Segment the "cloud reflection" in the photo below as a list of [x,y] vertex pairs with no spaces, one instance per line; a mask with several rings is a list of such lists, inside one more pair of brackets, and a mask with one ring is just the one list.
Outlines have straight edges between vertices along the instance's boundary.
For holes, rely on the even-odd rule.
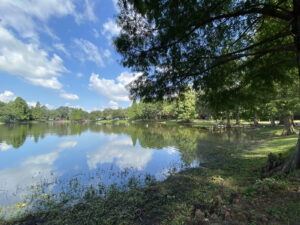
[[116,162],[115,163],[120,169],[133,168],[139,170],[143,170],[151,159],[153,154],[153,150],[149,149],[144,149],[141,147],[133,147],[131,138],[124,138],[112,140],[105,145],[101,146],[96,150],[87,154],[87,162],[89,169],[97,169],[97,164],[110,163]]
[[49,184],[54,184],[56,178],[60,175],[55,166],[55,162],[59,157],[59,153],[68,148],[76,147],[77,142],[73,141],[68,141],[66,142],[62,142],[58,145],[58,149],[52,152],[31,157],[28,158],[16,168],[8,168],[0,171],[0,204],[5,206],[6,205],[11,205],[21,201],[24,197],[30,193],[30,188],[34,185],[38,184],[42,182]]
[[9,150],[11,147],[11,146],[5,143],[0,143],[0,150],[4,152],[5,151]]

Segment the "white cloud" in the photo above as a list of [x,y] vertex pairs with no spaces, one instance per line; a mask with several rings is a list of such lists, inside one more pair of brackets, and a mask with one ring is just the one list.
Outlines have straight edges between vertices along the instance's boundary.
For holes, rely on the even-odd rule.
[[77,48],[81,50],[77,56],[82,62],[85,62],[87,60],[96,63],[98,66],[103,67],[104,67],[104,62],[100,53],[96,45],[87,40],[81,39],[75,39],[74,42]]
[[49,18],[53,16],[58,17],[69,15],[76,15],[75,5],[73,4],[73,0],[12,0],[0,0],[0,7],[1,23],[3,26],[10,27],[17,31],[22,37],[27,38],[38,39],[37,30],[40,30],[43,26],[39,23],[45,23]]
[[45,104],[46,107],[51,110],[52,109],[54,109],[54,106],[49,104]]
[[82,73],[78,73],[75,75],[79,78],[83,77],[83,74]]
[[115,83],[115,81],[113,80],[103,79],[105,78],[100,79],[98,74],[96,74],[92,73],[90,80],[89,87],[93,90],[106,97],[109,99],[117,101],[129,101],[128,94],[129,94],[124,85],[120,83]]
[[126,85],[128,84],[137,78],[139,76],[143,74],[141,73],[130,73],[126,71],[125,71],[121,73],[117,78],[118,81],[123,84]]
[[97,31],[94,27],[93,32],[95,38],[99,38],[100,36],[98,31]]
[[120,11],[118,4],[118,0],[112,0],[115,10],[118,12]]
[[5,143],[0,143],[0,150],[4,152],[5,151],[9,150],[11,147],[11,146]]
[[47,52],[38,48],[38,46],[31,44],[26,44],[20,41],[13,36],[11,32],[4,28],[0,26],[0,69],[14,75],[20,76],[31,83],[31,84],[44,87],[58,90],[62,88],[62,84],[57,79],[61,72],[65,72],[67,71],[63,65],[62,66],[63,61],[60,57],[54,54],[50,59]]
[[35,107],[37,102],[31,101],[26,103],[28,104],[27,105],[30,107]]
[[66,55],[69,56],[70,54],[65,47],[64,44],[60,43],[55,43],[53,46],[58,50],[62,52]]
[[65,93],[61,93],[60,96],[61,97],[68,100],[77,100],[80,98],[75,94]]
[[94,10],[95,6],[95,0],[84,0],[84,2],[83,4],[83,0],[79,1],[77,1],[79,6],[83,6],[84,5],[84,9],[83,12],[78,12],[78,11],[73,13],[73,15],[75,18],[76,23],[80,24],[81,23],[85,20],[91,21],[92,22],[96,22],[98,19],[95,14]]
[[119,35],[119,34],[121,30],[121,28],[117,25],[115,21],[113,21],[110,17],[107,22],[103,24],[103,28],[102,33],[107,39],[110,39],[115,36]]
[[92,73],[89,85],[90,89],[95,91],[111,100],[116,101],[130,101],[129,98],[129,93],[125,86],[132,81],[137,78],[140,74],[140,73],[136,74],[127,72],[122,72],[117,78],[118,83],[114,81],[116,80],[112,80],[104,79],[105,78],[100,79],[98,74]]
[[132,146],[132,139],[127,137],[122,139],[113,139],[105,145],[100,147],[100,148],[93,152],[89,152],[87,155],[87,162],[89,169],[97,169],[97,164],[106,163],[111,163],[116,162],[117,166],[121,169],[132,168],[139,170],[145,169],[148,163],[151,159],[153,154],[153,149],[143,149],[140,147],[136,147]]
[[113,109],[118,109],[119,107],[118,103],[114,101],[111,100],[109,103],[110,108]]
[[93,22],[96,22],[97,21],[97,17],[96,17],[93,9],[95,6],[94,2],[88,1],[90,0],[85,0],[85,6],[86,4],[85,13],[88,19],[89,20]]
[[7,91],[5,91],[2,93],[0,93],[0,101],[3,102],[7,103],[11,101],[14,101],[16,97],[13,92],[9,91],[5,90]]
[[106,49],[103,54],[105,56],[103,57],[110,58],[111,56],[111,52],[107,49]]
[[96,22],[97,18],[94,11],[95,0],[27,0],[0,0],[0,6],[1,24],[6,27],[13,28],[17,32],[24,38],[29,38],[33,40],[38,41],[38,32],[44,32],[53,38],[57,40],[57,37],[46,24],[48,20],[52,17],[60,18],[69,15],[73,16],[76,22],[80,23],[85,20]]

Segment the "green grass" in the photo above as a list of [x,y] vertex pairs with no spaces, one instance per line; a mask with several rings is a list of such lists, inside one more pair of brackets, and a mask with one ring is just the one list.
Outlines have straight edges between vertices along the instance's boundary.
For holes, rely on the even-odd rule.
[[[224,217],[222,210],[224,206],[229,208],[237,221],[241,222],[238,216],[242,214],[247,215],[245,224],[263,224],[261,219],[264,215],[269,220],[268,224],[299,224],[300,218],[300,199],[299,192],[293,191],[300,186],[299,181],[291,181],[289,176],[276,176],[269,178],[261,179],[259,171],[265,163],[270,152],[277,154],[282,153],[284,157],[288,157],[295,147],[298,136],[294,135],[285,137],[280,136],[283,127],[272,128],[268,127],[248,130],[253,135],[263,138],[262,142],[255,143],[247,149],[242,149],[233,153],[230,149],[218,152],[225,158],[225,164],[209,168],[191,168],[170,176],[162,182],[157,182],[149,176],[142,180],[134,177],[123,187],[111,186],[106,188],[102,184],[95,188],[89,187],[75,204],[67,204],[75,200],[71,195],[67,195],[57,202],[46,195],[40,195],[32,208],[27,211],[20,211],[11,218],[7,220],[2,219],[0,210],[0,224],[135,224],[197,224],[199,219],[195,212],[199,208],[211,222],[222,223]],[[236,204],[231,202],[231,193],[237,193],[240,203]],[[201,121],[197,124],[208,126],[209,122],[205,123]],[[15,209],[24,207],[21,202]],[[211,215],[218,215],[214,220]],[[105,121],[106,124],[113,121]]]
[[100,120],[102,121],[97,121],[97,123],[108,124],[115,124],[116,123],[121,124],[125,124],[129,123],[129,120]]

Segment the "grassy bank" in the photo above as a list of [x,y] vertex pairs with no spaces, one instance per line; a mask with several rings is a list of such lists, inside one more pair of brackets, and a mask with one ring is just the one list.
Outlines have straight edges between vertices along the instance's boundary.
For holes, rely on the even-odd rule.
[[[14,218],[5,221],[0,219],[0,224],[250,224],[291,224],[295,225],[300,224],[300,171],[296,171],[288,176],[277,176],[261,179],[260,174],[260,169],[266,162],[268,154],[272,152],[276,154],[282,153],[284,157],[288,157],[296,146],[297,135],[281,137],[282,127],[268,128],[256,128],[248,131],[261,137],[265,141],[256,143],[248,148],[233,152],[228,149],[218,153],[226,159],[224,164],[216,166],[211,165],[207,168],[192,168],[178,173],[174,173],[162,182],[158,182],[149,177],[142,180],[135,178],[130,179],[126,186],[120,187],[113,186],[106,188],[101,185],[96,188],[88,188],[77,203],[67,195],[59,201],[54,201],[46,195],[41,196],[30,211],[16,214]],[[22,203],[17,206],[22,209]]]
[[99,120],[101,121],[97,121],[97,123],[106,124],[125,124],[129,123],[129,120]]

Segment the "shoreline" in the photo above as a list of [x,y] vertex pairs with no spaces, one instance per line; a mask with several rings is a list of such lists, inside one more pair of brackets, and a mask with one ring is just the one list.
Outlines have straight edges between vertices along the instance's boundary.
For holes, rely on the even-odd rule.
[[296,145],[297,135],[292,135],[287,137],[280,136],[281,127],[271,128],[252,130],[253,135],[258,135],[264,138],[264,142],[251,149],[241,149],[237,152],[221,151],[225,158],[225,162],[208,168],[201,167],[188,169],[172,174],[163,181],[154,181],[149,178],[144,186],[139,186],[137,181],[133,180],[127,184],[127,188],[123,189],[112,186],[107,189],[91,189],[87,188],[83,198],[73,205],[68,205],[67,202],[72,202],[72,199],[66,199],[60,202],[56,202],[42,198],[40,206],[42,210],[19,215],[6,221],[0,219],[0,224],[14,224],[18,223],[25,224],[79,224],[83,221],[90,224],[96,221],[102,224],[210,224],[222,224],[226,222],[233,224],[298,224],[300,212],[300,171],[296,171],[288,176],[275,176],[267,178],[260,178],[260,169],[265,163],[270,152],[277,154],[282,153],[285,159],[290,155]]

